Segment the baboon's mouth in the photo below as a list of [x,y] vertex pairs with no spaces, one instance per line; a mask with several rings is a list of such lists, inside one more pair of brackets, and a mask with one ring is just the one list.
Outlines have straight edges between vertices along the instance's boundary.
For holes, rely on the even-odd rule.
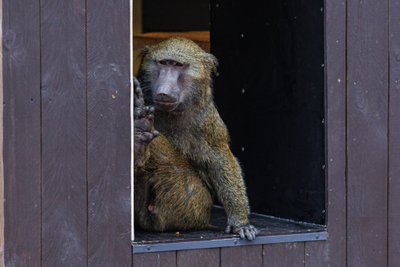
[[179,102],[170,102],[158,101],[154,101],[155,107],[160,110],[165,111],[173,111],[179,104]]

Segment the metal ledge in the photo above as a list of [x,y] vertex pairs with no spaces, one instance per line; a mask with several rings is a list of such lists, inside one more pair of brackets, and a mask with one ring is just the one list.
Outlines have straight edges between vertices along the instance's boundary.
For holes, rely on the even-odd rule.
[[133,248],[133,253],[139,253],[154,252],[212,248],[241,246],[280,243],[326,240],[328,235],[325,226],[301,222],[279,218],[262,214],[250,213],[250,222],[261,231],[254,241],[241,240],[238,235],[224,233],[226,220],[226,216],[222,207],[215,206],[212,211],[211,224],[215,226],[215,230],[202,230],[182,232],[166,232],[160,233],[144,232],[139,230],[135,233],[136,239],[132,243]]
[[229,238],[209,240],[200,240],[186,241],[162,243],[157,243],[147,244],[143,242],[133,242],[133,253],[139,253],[158,252],[182,250],[200,249],[209,248],[234,247],[241,246],[253,245],[270,244],[279,243],[296,242],[315,241],[326,240],[328,236],[327,231],[320,231],[318,232],[312,232],[292,234],[283,234],[262,236],[258,236],[255,240],[251,241],[243,240],[239,238]]

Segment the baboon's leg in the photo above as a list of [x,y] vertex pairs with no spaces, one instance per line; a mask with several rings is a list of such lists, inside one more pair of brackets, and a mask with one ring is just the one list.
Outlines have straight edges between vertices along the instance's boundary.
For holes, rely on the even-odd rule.
[[162,135],[153,141],[150,146],[150,157],[143,172],[135,183],[135,203],[138,225],[147,230],[161,231],[174,230],[178,230],[199,229],[207,227],[209,223],[212,200],[210,192],[197,173],[193,170],[192,166],[179,155],[169,143],[167,139]]

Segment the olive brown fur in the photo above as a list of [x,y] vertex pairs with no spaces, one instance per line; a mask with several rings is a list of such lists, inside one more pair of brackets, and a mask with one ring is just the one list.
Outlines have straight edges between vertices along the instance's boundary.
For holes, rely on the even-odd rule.
[[[229,137],[227,129],[214,104],[212,93],[212,75],[216,72],[217,62],[216,58],[203,50],[193,41],[181,38],[172,38],[153,46],[145,48],[142,53],[142,60],[138,76],[145,100],[145,104],[139,99],[134,101],[140,103],[135,107],[135,123],[148,119],[147,138],[140,139],[141,132],[135,133],[135,141],[140,149],[135,150],[135,158],[141,159],[135,166],[135,219],[138,226],[149,231],[163,231],[201,229],[209,227],[210,213],[215,196],[223,206],[228,217],[226,231],[237,233],[243,238],[254,239],[258,231],[248,221],[249,207],[241,167],[229,148]],[[136,110],[151,109],[139,105],[155,106],[154,116],[152,110],[143,115],[136,115]],[[141,98],[141,89],[137,84],[135,98]],[[154,121],[154,128],[150,126]]]

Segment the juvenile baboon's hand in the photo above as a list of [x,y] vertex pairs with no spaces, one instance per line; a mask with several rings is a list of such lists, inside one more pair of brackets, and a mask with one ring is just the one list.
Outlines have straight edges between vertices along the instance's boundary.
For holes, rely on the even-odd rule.
[[154,117],[154,108],[150,106],[145,106],[143,97],[143,93],[139,83],[135,77],[134,79],[134,135],[134,139],[135,167],[143,163],[147,157],[146,152],[147,145],[156,137],[160,134],[157,131],[153,129]]
[[226,233],[232,233],[239,234],[240,238],[244,239],[253,240],[254,240],[256,236],[259,232],[259,230],[252,225],[250,224],[244,224],[246,225],[234,226],[228,225],[225,230]]

